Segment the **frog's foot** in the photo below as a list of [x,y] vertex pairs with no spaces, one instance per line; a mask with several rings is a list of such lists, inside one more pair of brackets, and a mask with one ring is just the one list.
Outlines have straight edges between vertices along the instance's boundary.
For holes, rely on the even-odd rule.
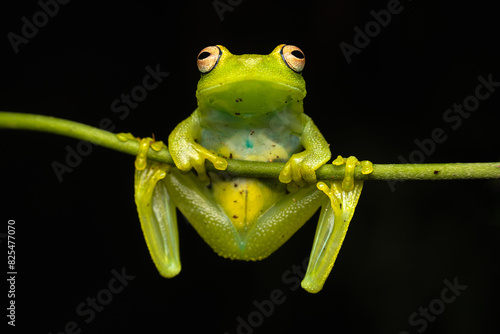
[[161,141],[157,141],[153,138],[147,137],[141,139],[134,136],[130,133],[118,133],[117,136],[120,141],[135,140],[139,142],[139,151],[136,158],[135,163],[135,168],[138,170],[145,170],[147,163],[147,153],[150,147],[154,150],[158,152],[158,151],[167,146]]
[[354,170],[356,166],[361,165],[362,169],[362,174],[370,174],[373,170],[373,165],[370,161],[366,160],[360,162],[356,157],[352,156],[346,159],[339,155],[332,163],[332,164],[337,166],[341,165],[345,163],[346,165],[345,170],[345,174],[344,179],[342,183],[342,189],[345,191],[351,191],[354,187]]
[[346,164],[346,171],[344,180],[331,181],[330,187],[324,182],[317,182],[317,188],[328,196],[329,200],[323,203],[309,263],[305,277],[301,284],[308,292],[315,293],[321,290],[333,266],[341,247],[346,234],[361,192],[363,185],[363,181],[358,180],[354,180],[354,168],[358,165],[362,165],[362,174],[369,174],[373,171],[372,163],[368,161],[359,162],[355,157],[350,157],[346,159],[339,156],[332,164],[337,165]]

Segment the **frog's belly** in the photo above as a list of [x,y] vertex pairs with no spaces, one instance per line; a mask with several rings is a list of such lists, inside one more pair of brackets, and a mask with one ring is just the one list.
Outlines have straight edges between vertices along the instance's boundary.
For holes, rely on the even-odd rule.
[[215,199],[230,220],[237,231],[242,235],[250,229],[260,216],[285,194],[286,190],[286,186],[277,180],[271,179],[239,178],[226,178],[215,173],[211,173],[212,187],[212,191]]

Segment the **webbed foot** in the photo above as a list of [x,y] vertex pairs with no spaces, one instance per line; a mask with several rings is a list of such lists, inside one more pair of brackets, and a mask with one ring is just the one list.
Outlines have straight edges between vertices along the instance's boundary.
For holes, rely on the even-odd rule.
[[153,138],[148,137],[140,139],[134,136],[130,133],[120,133],[116,135],[120,141],[134,140],[139,142],[139,150],[135,163],[135,180],[134,184],[136,205],[145,239],[153,261],[161,275],[168,278],[174,277],[180,272],[181,268],[176,213],[176,208],[174,203],[169,195],[166,187],[160,180],[165,178],[171,167],[170,165],[154,161],[147,161],[147,153],[150,147],[155,151],[159,151],[166,146],[162,141],[157,141]]
[[350,157],[346,159],[339,156],[332,162],[335,165],[346,164],[346,170],[344,180],[331,181],[330,187],[324,182],[317,182],[317,188],[323,192],[328,196],[329,200],[323,203],[309,263],[305,277],[301,284],[303,288],[309,292],[314,293],[319,292],[322,288],[333,266],[346,234],[361,192],[363,185],[363,181],[354,180],[354,170],[356,166],[361,165],[363,174],[370,174],[373,170],[372,162],[366,161],[359,162],[355,157]]

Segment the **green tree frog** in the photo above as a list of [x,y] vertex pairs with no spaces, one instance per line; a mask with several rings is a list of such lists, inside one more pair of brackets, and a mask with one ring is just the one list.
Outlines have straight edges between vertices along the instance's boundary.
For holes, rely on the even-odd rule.
[[[196,92],[198,106],[192,115],[177,126],[168,137],[168,146],[176,167],[145,159],[149,145],[158,150],[164,144],[148,138],[141,140],[140,151],[136,161],[135,198],[144,235],[153,260],[161,275],[165,277],[174,277],[181,271],[176,213],[177,207],[199,234],[218,255],[232,259],[254,261],[266,258],[284,243],[321,207],[321,212],[307,270],[302,283],[303,288],[312,293],[320,291],[332,268],[346,233],[362,188],[362,181],[353,181],[354,168],[361,163],[354,157],[344,159],[340,156],[332,162],[337,165],[346,163],[346,175],[343,181],[317,182],[315,171],[332,157],[329,146],[311,119],[303,111],[303,100],[306,94],[305,82],[301,74],[305,64],[305,54],[296,46],[281,44],[268,55],[234,55],[226,48],[220,45],[206,47],[198,54],[197,63],[201,75]],[[278,179],[234,177],[225,172],[228,159],[286,163]],[[205,172],[205,160],[209,161],[221,172]],[[361,164],[363,173],[370,173],[372,169],[370,162],[364,160]],[[124,141],[129,137],[121,135]]]

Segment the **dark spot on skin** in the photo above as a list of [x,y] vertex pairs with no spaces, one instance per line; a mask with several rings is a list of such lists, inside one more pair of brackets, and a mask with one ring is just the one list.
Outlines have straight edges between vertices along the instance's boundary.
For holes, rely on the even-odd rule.
[[287,102],[289,101],[285,101],[285,105]]
[[277,146],[274,144],[270,146],[275,147]]
[[233,215],[233,219],[234,217],[235,219],[239,217],[235,215]]
[[437,174],[440,172],[436,170],[432,173]]
[[236,183],[234,183],[234,187],[237,187],[239,185]]
[[240,113],[235,113],[235,115],[240,115]]
[[237,200],[232,201],[235,203],[237,203]]
[[282,235],[281,238],[284,238],[286,236]]
[[242,189],[239,193],[243,195],[243,191]]
[[276,158],[279,159],[279,156],[277,154]]
[[242,102],[242,99],[240,98],[236,99],[235,102],[238,102],[236,103],[241,102]]
[[229,158],[230,159],[234,158],[233,157],[232,153],[230,153]]
[[250,135],[252,135],[256,132],[253,130],[252,130],[251,131]]

